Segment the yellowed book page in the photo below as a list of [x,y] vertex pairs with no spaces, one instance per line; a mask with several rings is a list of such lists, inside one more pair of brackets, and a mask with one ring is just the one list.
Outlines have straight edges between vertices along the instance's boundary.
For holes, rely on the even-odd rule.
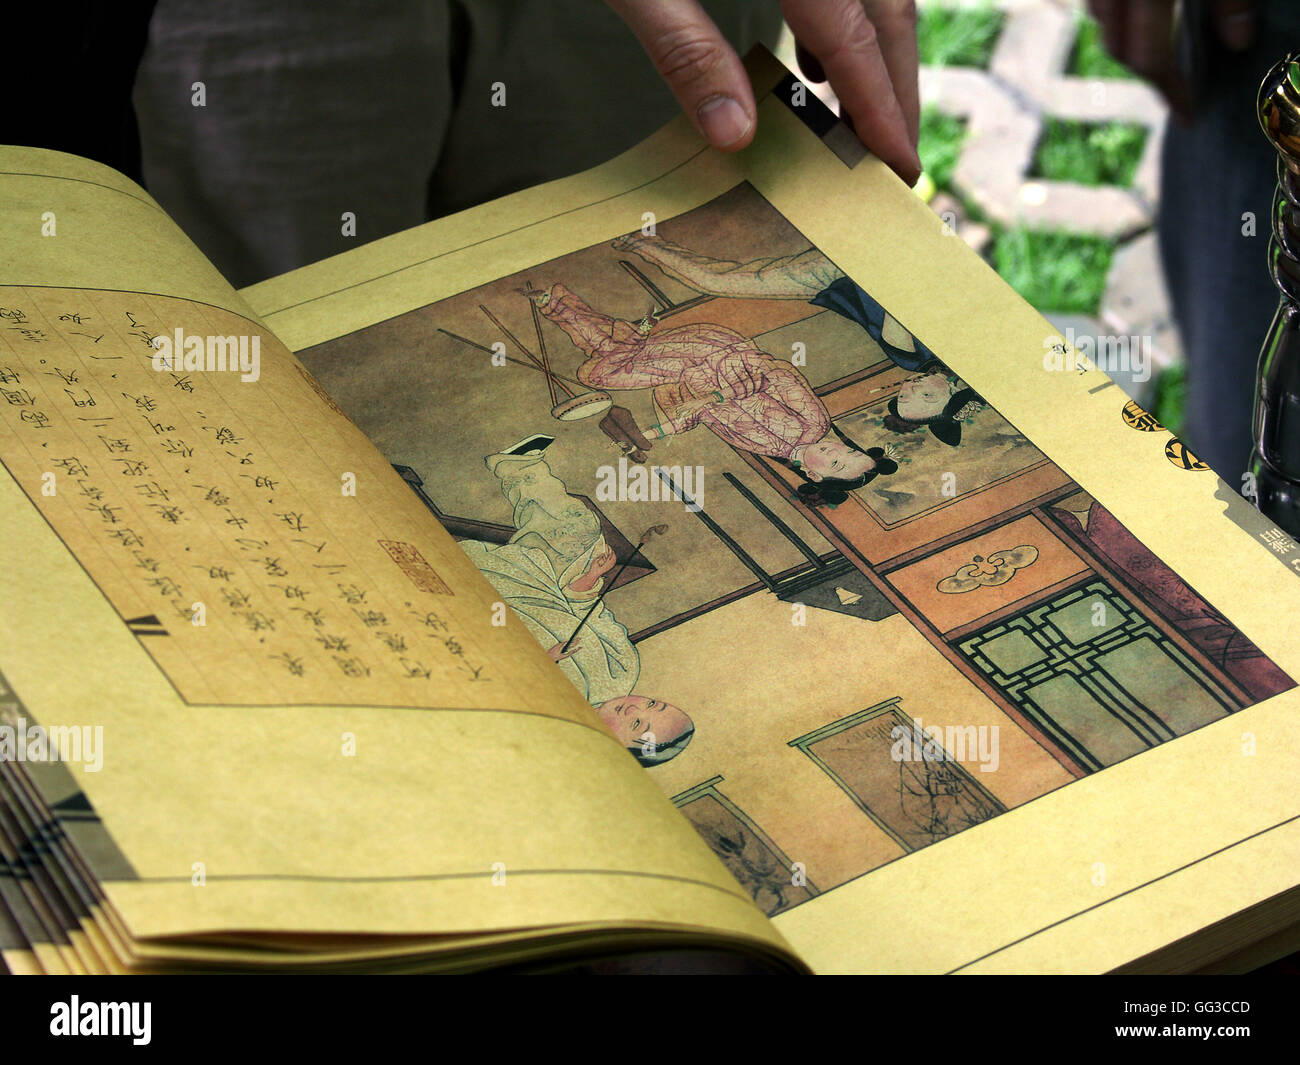
[[703,930],[778,955],[781,938],[522,627],[401,478],[139,189],[103,168],[55,154],[5,149],[0,186],[5,233],[14,233],[0,278],[0,515],[3,676],[11,743],[54,744],[102,828],[96,875],[134,938],[229,930],[316,933],[476,933],[578,924]]
[[[503,438],[532,433],[554,438],[529,468],[534,481],[600,512],[602,538],[628,567],[604,600],[638,654],[637,691],[682,708],[695,723],[690,746],[648,772],[808,962],[820,972],[1099,971],[1112,969],[1297,884],[1300,796],[1295,788],[1300,554],[1295,543],[1264,520],[1025,303],[875,159],[856,160],[851,138],[770,61],[758,61],[759,139],[736,156],[709,152],[682,121],[607,166],[448,218],[253,287],[243,293],[480,561],[492,561],[470,541],[511,522],[511,488],[483,464]],[[645,530],[663,530],[634,554]]]

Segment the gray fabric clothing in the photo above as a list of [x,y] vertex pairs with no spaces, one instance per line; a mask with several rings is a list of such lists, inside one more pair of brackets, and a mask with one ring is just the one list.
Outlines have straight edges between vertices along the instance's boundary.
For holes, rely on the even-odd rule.
[[[264,0],[159,0],[134,89],[146,183],[151,193],[235,286],[242,286],[531,185],[588,169],[633,146],[678,113],[676,103],[625,24],[598,0],[315,0],[311,3]],[[781,22],[777,1],[705,0],[706,8],[741,54],[758,40],[773,46]],[[343,235],[342,212],[356,214],[356,237]],[[204,83],[205,107],[192,105],[197,82]],[[504,86],[505,106],[493,106],[493,86]]]

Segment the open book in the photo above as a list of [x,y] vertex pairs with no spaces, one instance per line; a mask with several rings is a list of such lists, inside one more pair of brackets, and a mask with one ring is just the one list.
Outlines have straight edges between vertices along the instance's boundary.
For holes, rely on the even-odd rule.
[[708,151],[683,119],[602,168],[511,196],[236,293],[141,189],[106,168],[54,152],[5,148],[0,178],[5,245],[0,294],[0,714],[0,956],[12,972],[466,969],[669,949],[727,951],[797,971],[1088,971],[1205,966],[1298,921],[1300,550],[1115,386],[1078,342],[1066,343],[771,57],[750,63],[759,103],[759,141],[735,157]]

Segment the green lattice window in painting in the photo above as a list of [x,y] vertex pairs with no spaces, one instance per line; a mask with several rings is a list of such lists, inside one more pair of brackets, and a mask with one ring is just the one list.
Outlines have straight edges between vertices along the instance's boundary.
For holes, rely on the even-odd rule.
[[1005,620],[957,643],[960,652],[1085,770],[1098,770],[1240,709],[1240,704],[1167,634],[1152,624],[1105,580],[1094,579],[1016,617]]

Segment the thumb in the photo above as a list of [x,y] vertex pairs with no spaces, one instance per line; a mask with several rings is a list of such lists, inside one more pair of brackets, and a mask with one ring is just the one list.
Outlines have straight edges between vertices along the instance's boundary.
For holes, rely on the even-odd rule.
[[610,7],[624,19],[696,128],[713,147],[733,151],[747,146],[753,138],[756,110],[749,79],[738,56],[696,0],[606,0]]

